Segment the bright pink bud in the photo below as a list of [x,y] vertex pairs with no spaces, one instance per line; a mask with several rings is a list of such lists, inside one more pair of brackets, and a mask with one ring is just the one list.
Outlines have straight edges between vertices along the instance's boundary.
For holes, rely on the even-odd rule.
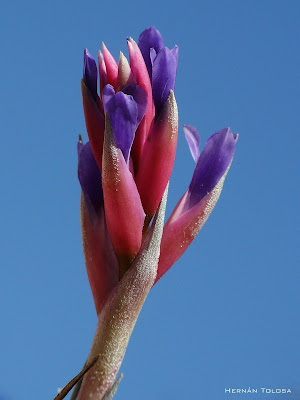
[[103,42],[102,44],[104,61],[105,63],[107,74],[107,83],[112,85],[116,91],[117,87],[118,71],[118,66],[114,58],[107,48]]
[[148,103],[145,115],[143,120],[140,125],[141,127],[137,132],[135,140],[133,144],[133,153],[135,153],[137,159],[139,160],[144,142],[145,142],[147,133],[150,129],[155,115],[155,112],[152,94],[152,88],[149,76],[145,62],[140,50],[138,46],[134,40],[131,38],[127,41],[129,54],[131,70],[135,79],[136,83],[144,89],[147,94]]
[[95,158],[98,165],[101,170],[102,167],[102,157],[104,136],[105,122],[104,116],[93,98],[89,89],[85,84],[84,80],[81,80],[81,90],[83,106],[87,131],[92,149]]
[[108,114],[107,112],[106,117],[105,138],[104,143],[102,173],[102,184],[104,197],[105,211],[108,229],[114,250],[117,256],[119,263],[121,277],[138,252],[140,248],[142,240],[142,232],[145,215],[134,179],[125,161],[121,149],[116,146],[115,137]]
[[139,169],[136,178],[136,182],[141,198],[144,210],[148,217],[152,218],[160,202],[165,189],[170,177],[174,163],[176,150],[178,131],[178,112],[175,97],[172,89],[168,98],[164,105],[159,117],[154,124],[144,145],[142,156],[140,162]]

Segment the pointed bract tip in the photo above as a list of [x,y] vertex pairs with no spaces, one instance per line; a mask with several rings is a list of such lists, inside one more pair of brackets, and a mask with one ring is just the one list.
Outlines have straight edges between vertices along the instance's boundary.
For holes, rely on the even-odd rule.
[[94,58],[91,56],[91,54],[86,47],[84,50],[84,57]]
[[93,67],[93,63],[95,63],[95,61],[91,54],[86,47],[84,50],[84,68],[91,68]]
[[175,95],[173,90],[170,90],[170,92],[166,102],[168,111],[168,118],[171,123],[173,127],[172,131],[173,129],[177,130],[178,128],[178,109],[176,100]]
[[175,95],[173,90],[171,89],[170,88],[169,96],[168,97],[170,101],[174,101],[175,99]]
[[107,47],[103,41],[102,42],[102,46],[103,58],[105,54],[105,53],[109,53],[109,51]]
[[84,144],[83,143],[83,142],[81,134],[79,134],[78,139],[78,143]]
[[[121,67],[126,68],[127,74],[131,73],[130,72],[130,67],[128,61],[126,57],[123,53],[124,52],[120,51],[119,61],[118,63],[118,67],[121,68]],[[120,75],[120,70],[119,73]]]
[[132,37],[130,37],[127,39],[127,43],[129,47],[136,46],[137,46],[136,42],[135,41]]
[[123,52],[121,50],[120,52],[119,61],[120,63],[122,59],[122,62],[125,58],[126,60],[126,58]]
[[[178,113],[177,104],[174,92],[173,90],[170,90],[170,92],[163,107],[163,109],[160,115],[159,119],[163,118],[165,114],[165,112],[167,112],[168,118],[171,118],[171,116],[176,114]],[[164,109],[165,111],[163,111]]]

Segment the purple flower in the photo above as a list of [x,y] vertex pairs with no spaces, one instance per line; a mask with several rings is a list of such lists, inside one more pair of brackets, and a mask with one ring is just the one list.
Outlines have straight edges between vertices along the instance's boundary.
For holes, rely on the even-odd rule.
[[193,157],[196,162],[196,167],[190,184],[186,192],[177,204],[174,210],[165,225],[161,245],[161,250],[156,283],[162,276],[181,256],[194,239],[208,218],[220,196],[226,175],[230,167],[234,153],[238,135],[231,132],[230,128],[225,128],[211,136],[208,140],[201,154],[197,147],[200,142],[200,137],[196,129],[190,125],[185,125],[184,129],[189,146]]
[[138,45],[144,58],[148,73],[152,83],[152,91],[156,112],[156,118],[158,117],[163,106],[169,94],[170,90],[174,91],[178,59],[178,46],[176,46],[171,50],[164,46],[163,40],[160,32],[153,27],[151,27],[142,32],[139,38]]

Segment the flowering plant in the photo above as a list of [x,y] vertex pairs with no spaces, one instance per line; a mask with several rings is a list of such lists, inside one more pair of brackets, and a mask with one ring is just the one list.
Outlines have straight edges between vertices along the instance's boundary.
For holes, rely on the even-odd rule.
[[[84,145],[80,136],[78,146],[78,175],[82,190],[81,203],[81,222],[82,238],[85,261],[98,319],[97,329],[87,363],[93,366],[84,375],[80,389],[72,398],[79,400],[113,398],[114,382],[124,356],[129,339],[142,306],[150,289],[185,251],[207,220],[219,197],[234,154],[237,136],[226,127],[209,138],[201,154],[199,150],[200,139],[197,130],[188,124],[184,126],[185,136],[196,165],[189,187],[163,227],[168,184],[174,163],[178,131],[178,113],[174,93],[178,56],[178,46],[171,49],[165,47],[159,31],[152,27],[142,32],[137,43],[131,38],[127,39],[130,64],[122,53],[117,63],[104,44],[98,55],[98,70],[95,61],[86,48],[84,55],[84,68],[81,86],[83,106],[89,142]],[[99,95],[97,89],[97,75],[100,79]]]

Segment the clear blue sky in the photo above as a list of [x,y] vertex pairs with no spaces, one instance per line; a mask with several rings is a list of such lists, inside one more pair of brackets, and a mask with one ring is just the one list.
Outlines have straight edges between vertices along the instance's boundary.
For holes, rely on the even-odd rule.
[[166,399],[237,400],[223,392],[225,387],[292,387],[294,395],[282,399],[298,400],[300,387],[299,348],[299,271],[295,261],[299,246],[297,239],[299,192],[296,187],[299,152],[299,129],[297,88],[299,68],[297,53],[299,1],[283,1],[227,1],[155,0],[151,2],[123,1],[11,1],[2,2],[0,15],[1,51],[1,193],[0,358],[0,398],[6,400],[37,400],[54,398],[57,387],[61,387],[79,371],[88,353],[96,325],[96,317],[84,266],[80,235],[76,143],[79,132],[86,136],[79,85],[82,72],[83,49],[87,47],[96,58],[102,39],[117,59],[120,50],[126,53],[126,36],[137,38],[142,30],[153,25],[161,31],[167,46],[179,45],[179,64],[176,87],[180,124],[178,149],[168,202],[168,214],[188,186],[194,166],[184,139],[182,124],[192,124],[198,128],[203,144],[211,134],[227,126],[240,134],[235,157],[220,199],[208,222],[186,253],[151,292],[142,311],[129,345],[121,370],[125,375],[115,399],[145,400]]

